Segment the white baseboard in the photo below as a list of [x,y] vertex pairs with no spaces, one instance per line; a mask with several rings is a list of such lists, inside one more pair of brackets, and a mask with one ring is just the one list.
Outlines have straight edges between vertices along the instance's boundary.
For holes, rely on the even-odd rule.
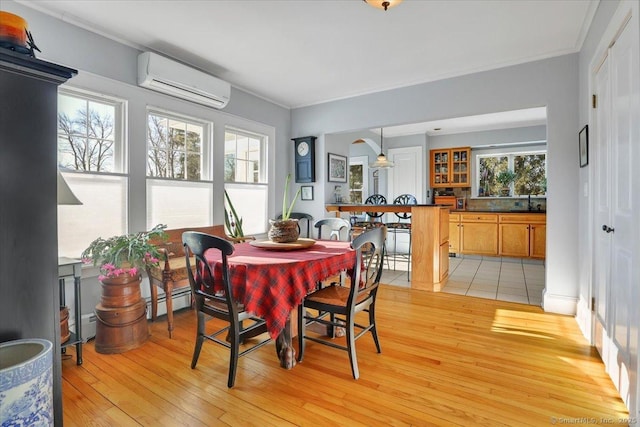
[[554,313],[568,315],[576,315],[577,311],[577,305],[578,301],[576,297],[572,297],[561,295],[549,294],[546,289],[543,292],[543,303],[542,305],[545,312],[549,312]]

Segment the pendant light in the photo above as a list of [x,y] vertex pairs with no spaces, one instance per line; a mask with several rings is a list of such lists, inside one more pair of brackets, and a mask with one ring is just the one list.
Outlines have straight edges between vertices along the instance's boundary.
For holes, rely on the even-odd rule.
[[366,3],[376,8],[383,9],[386,11],[387,9],[396,5],[400,3],[403,0],[362,0]]
[[380,169],[384,169],[391,168],[395,166],[393,162],[389,161],[386,157],[383,152],[383,128],[381,128],[380,141],[381,139],[380,148],[380,153],[377,157],[376,161],[370,164],[369,167],[374,168]]

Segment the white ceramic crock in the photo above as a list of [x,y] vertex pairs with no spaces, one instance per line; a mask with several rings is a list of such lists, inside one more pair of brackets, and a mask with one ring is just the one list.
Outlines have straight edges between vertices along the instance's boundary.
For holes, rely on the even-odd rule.
[[22,339],[0,343],[0,426],[53,426],[53,367],[52,342],[42,339]]

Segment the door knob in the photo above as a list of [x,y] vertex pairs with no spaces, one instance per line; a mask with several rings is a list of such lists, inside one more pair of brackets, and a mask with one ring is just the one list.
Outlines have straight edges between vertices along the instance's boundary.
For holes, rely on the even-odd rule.
[[615,229],[610,227],[606,225],[603,225],[602,228],[602,230],[606,232],[606,233],[610,233],[615,231]]

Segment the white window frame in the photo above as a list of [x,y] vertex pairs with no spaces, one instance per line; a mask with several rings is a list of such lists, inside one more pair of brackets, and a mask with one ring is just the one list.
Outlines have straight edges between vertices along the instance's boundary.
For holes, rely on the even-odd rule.
[[[126,134],[127,100],[82,89],[60,86],[57,94],[72,97],[114,106],[114,150],[114,171],[110,172],[104,172],[84,171],[64,169],[76,173],[96,173],[103,174],[128,175],[128,162],[126,138]],[[57,136],[61,135],[57,132]]]
[[[128,104],[127,100],[86,90],[68,86],[60,86],[57,94],[114,106],[113,152],[114,156],[113,161],[114,171],[86,171],[71,169],[61,169],[62,174],[70,188],[83,204],[83,206],[72,205],[68,206],[60,205],[58,209],[58,237],[59,255],[75,258],[79,258],[82,251],[93,240],[98,237],[103,237],[103,229],[94,225],[82,224],[82,220],[89,217],[94,224],[96,220],[95,213],[102,211],[99,202],[93,206],[93,215],[85,215],[78,212],[89,209],[89,196],[98,191],[87,191],[87,182],[96,179],[96,185],[107,186],[114,189],[121,188],[120,197],[119,219],[114,222],[120,225],[109,230],[109,235],[123,234],[128,232],[129,221],[128,214],[128,197],[129,177],[127,153],[127,112]],[[110,199],[102,201],[107,209],[112,211],[117,200]],[[57,138],[60,134],[56,131]],[[86,193],[83,198],[82,192]],[[105,222],[99,221],[101,225]]]
[[[268,225],[269,213],[269,204],[272,199],[270,188],[270,184],[268,162],[268,154],[270,149],[269,136],[264,133],[243,128],[242,126],[227,124],[224,129],[225,138],[223,144],[226,144],[226,136],[227,132],[260,139],[259,174],[259,182],[225,181],[224,188],[229,190],[229,194],[235,191],[262,189],[264,192],[264,203],[263,210],[265,214],[264,218],[260,218],[256,221],[252,221],[248,219],[247,211],[242,212],[241,204],[243,201],[230,195],[235,208],[239,211],[239,216],[243,218],[243,222],[247,225],[251,222],[255,224],[256,229],[252,230],[246,227],[244,229],[245,234],[261,234],[266,233]],[[221,151],[226,157],[226,146],[223,146]],[[224,177],[224,170],[221,175]],[[222,168],[224,168],[224,159]]]
[[[545,154],[545,177],[547,176],[548,170],[548,150],[528,150],[526,151],[521,151],[509,152],[499,151],[475,154],[473,179],[472,186],[472,198],[485,199],[492,197],[482,197],[478,196],[478,190],[480,182],[480,158],[503,157],[507,157],[508,167],[510,170],[514,170],[514,157],[528,155],[534,155]],[[527,195],[517,195],[513,194],[513,182],[511,186],[512,193],[510,198],[527,198]],[[543,195],[536,195],[537,198],[546,198],[546,193]]]
[[[213,147],[214,124],[210,121],[164,109],[148,107],[146,112],[145,119],[145,179],[147,191],[146,214],[147,230],[159,223],[166,223],[171,228],[206,226],[213,224],[213,199],[214,195],[213,188],[213,163],[212,159]],[[149,115],[154,115],[173,120],[197,125],[203,127],[201,146],[202,151],[201,155],[200,176],[199,180],[187,179],[187,173],[184,178],[148,176],[147,164],[150,148],[148,130]],[[173,210],[164,200],[153,200],[154,195],[164,190],[169,191],[173,188],[179,189],[181,186],[185,189],[172,203],[177,209]],[[165,211],[172,210],[175,214],[175,218],[167,218],[160,213],[153,211],[154,206],[165,205]],[[195,199],[190,196],[193,192],[197,193],[196,199],[199,205],[193,205],[188,201]],[[158,192],[151,191],[157,187]]]
[[[148,120],[150,115],[160,116],[170,120],[181,121],[203,127],[203,141],[201,141],[202,150],[201,157],[201,163],[200,167],[201,171],[200,179],[193,181],[206,182],[212,182],[213,173],[212,169],[213,123],[209,121],[158,108],[148,108],[145,116],[147,125],[145,128],[148,132]],[[146,149],[145,164],[145,174],[146,178],[159,179],[163,179],[179,181],[190,181],[186,178],[152,177],[148,175],[147,166],[149,152],[150,148],[149,143],[149,136],[147,132],[145,136]]]

